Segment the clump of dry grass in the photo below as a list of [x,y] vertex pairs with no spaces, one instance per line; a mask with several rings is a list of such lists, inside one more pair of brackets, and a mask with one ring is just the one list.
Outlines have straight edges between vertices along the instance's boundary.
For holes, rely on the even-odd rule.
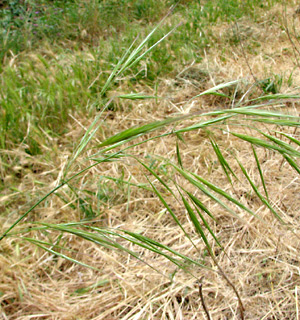
[[[16,235],[4,238],[0,243],[1,295],[1,316],[6,319],[196,319],[205,317],[199,294],[199,279],[202,279],[203,293],[206,307],[213,319],[238,319],[240,314],[237,298],[210,258],[208,248],[197,233],[182,201],[176,201],[170,190],[179,198],[178,185],[198,197],[216,220],[208,220],[212,233],[206,230],[205,234],[220,267],[237,289],[245,307],[245,319],[297,319],[299,315],[298,289],[299,285],[299,221],[297,213],[300,206],[298,173],[274,150],[255,147],[267,192],[266,196],[255,157],[249,143],[231,135],[228,131],[262,138],[257,129],[267,133],[282,131],[300,141],[296,127],[256,122],[245,114],[230,122],[220,122],[211,127],[181,133],[184,141],[178,140],[182,166],[218,186],[256,214],[257,218],[224,200],[225,204],[237,211],[236,217],[191,185],[171,163],[177,163],[176,138],[173,134],[137,145],[126,151],[135,156],[158,175],[155,177],[133,157],[125,157],[120,161],[100,163],[65,185],[26,217],[27,233],[19,233],[25,226],[16,226]],[[239,78],[252,79],[247,63],[259,80],[266,76],[260,66],[266,50],[273,50],[274,59],[262,62],[269,73],[286,65],[286,70],[293,70],[292,58],[287,59],[279,54],[289,43],[287,37],[281,47],[276,46],[277,37],[269,38],[269,46],[262,45],[256,54],[247,52],[247,62],[238,47],[234,59],[227,53],[211,52],[202,65],[193,65],[193,73],[181,73],[176,81],[167,81],[158,88],[158,95],[173,97],[173,102],[149,100],[140,102],[119,100],[116,111],[104,113],[105,120],[91,142],[89,150],[79,156],[69,169],[68,176],[63,177],[73,139],[81,137],[82,128],[88,128],[92,121],[79,115],[74,117],[70,133],[52,142],[51,150],[58,150],[46,159],[41,155],[33,158],[21,150],[14,151],[20,158],[20,168],[11,168],[20,172],[23,180],[1,198],[1,206],[15,208],[2,217],[2,232],[34,201],[66,178],[95,163],[93,154],[99,150],[99,144],[112,135],[132,127],[174,115],[231,108],[243,97],[242,103],[251,105],[248,99],[260,96],[260,90],[248,91],[247,83],[229,92],[224,91],[231,99],[218,96],[202,96],[190,101],[199,92],[197,85],[203,91],[215,84]],[[62,233],[55,227],[72,221],[96,228],[119,232],[126,230],[153,239],[193,259],[204,266],[194,265],[188,261],[178,267],[160,254],[146,249],[122,238],[113,237],[117,243],[136,253],[144,262],[123,252],[88,241],[69,233]],[[200,114],[171,127],[161,127],[160,133],[170,133],[218,116]],[[251,179],[286,224],[280,223],[251,187],[235,158],[240,161]],[[156,187],[193,241],[195,248],[170,215],[147,181],[145,174]],[[298,100],[291,99],[268,107],[294,116],[298,116]],[[209,137],[217,144],[236,177],[230,183],[214,150]],[[157,133],[149,132],[128,145],[154,137]],[[92,267],[91,269],[64,259],[64,255]],[[269,33],[270,29],[260,26],[260,43],[264,32]],[[162,178],[170,186],[168,191],[157,179]],[[36,223],[40,221],[55,226],[44,228]],[[44,251],[33,244],[45,246],[53,251]],[[276,133],[275,136],[290,144],[287,138]],[[218,238],[224,250],[217,245],[212,234]],[[154,95],[149,88],[143,88],[143,92]],[[283,94],[291,89],[283,85]],[[93,216],[87,217],[87,208]],[[128,92],[125,84],[121,91]],[[117,179],[116,183],[107,177]]]

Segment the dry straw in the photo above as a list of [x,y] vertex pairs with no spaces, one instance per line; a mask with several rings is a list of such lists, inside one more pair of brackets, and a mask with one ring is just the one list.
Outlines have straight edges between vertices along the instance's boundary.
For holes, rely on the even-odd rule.
[[[243,61],[244,56],[236,54],[235,64],[228,55],[228,64],[218,60],[216,50],[206,61],[211,77],[218,84],[212,88],[208,77],[205,89],[194,94],[194,84],[183,81],[180,88],[171,85],[174,97],[187,93],[186,98],[179,101],[157,100],[132,100],[132,94],[118,97],[122,109],[110,117],[109,105],[92,121],[74,116],[86,131],[73,154],[66,146],[67,162],[62,155],[56,155],[57,169],[50,166],[41,172],[27,174],[19,189],[27,188],[31,180],[45,181],[39,193],[46,192],[21,216],[34,197],[22,199],[22,207],[3,219],[0,266],[2,277],[1,288],[1,316],[5,319],[131,319],[276,319],[299,319],[298,291],[299,283],[299,224],[298,211],[300,207],[299,186],[299,120],[298,111],[299,95],[286,89],[279,95],[264,95],[246,80],[229,81],[234,78],[247,78],[250,73]],[[259,54],[248,57],[248,62],[256,76],[264,48]],[[125,67],[140,57],[142,46],[127,52],[131,59],[126,65],[122,62],[119,67]],[[52,169],[56,185],[49,191],[49,182],[43,172]],[[170,82],[158,89],[157,96],[163,96],[170,91]],[[145,87],[144,93],[133,96],[141,98],[157,95]],[[20,148],[19,153],[33,163],[37,160],[27,157]],[[129,104],[135,103],[130,114],[125,110]],[[281,65],[283,57],[277,56],[275,63]],[[71,136],[63,138],[71,141]]]

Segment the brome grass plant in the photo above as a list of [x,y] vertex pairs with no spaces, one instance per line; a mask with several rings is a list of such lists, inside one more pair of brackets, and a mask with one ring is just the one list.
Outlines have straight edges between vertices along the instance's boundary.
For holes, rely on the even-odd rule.
[[[299,93],[284,76],[276,92],[260,81],[262,76],[270,80],[269,75],[257,73],[262,57],[252,56],[252,44],[246,51],[244,42],[240,62],[245,73],[240,77],[224,47],[220,55],[217,43],[209,58],[203,54],[203,65],[198,61],[186,66],[172,79],[149,79],[147,75],[151,59],[159,56],[159,50],[179,32],[181,25],[167,25],[177,16],[170,13],[141,40],[137,39],[120,53],[109,74],[102,78],[102,67],[91,50],[77,55],[61,53],[60,61],[52,51],[27,58],[16,67],[13,62],[2,70],[6,80],[10,79],[1,95],[5,104],[1,139],[4,187],[1,202],[3,207],[1,240],[3,284],[0,288],[2,315],[10,319],[44,318],[49,319],[191,319],[199,318],[226,319],[289,319],[298,317],[298,276],[299,222],[297,212],[300,203],[299,184]],[[232,19],[240,18],[244,8],[256,8],[261,2],[244,3],[220,1],[217,12],[210,11],[210,2],[205,3],[203,14],[216,24],[212,32]],[[143,2],[127,2],[136,20],[145,12],[151,16],[151,6]],[[219,73],[210,67],[213,60],[219,68]],[[220,19],[219,10],[226,13],[227,19]],[[178,4],[179,12],[190,7]],[[169,26],[166,32],[159,29],[162,24]],[[16,100],[22,106],[22,110],[15,109]],[[30,97],[37,99],[34,109]],[[259,80],[253,85],[253,73]],[[137,77],[141,70],[145,72],[142,78]],[[200,4],[191,2],[190,9]],[[299,80],[294,70],[294,81]],[[85,108],[75,107],[80,102]],[[34,89],[37,80],[41,85]],[[283,46],[290,44],[287,38]]]

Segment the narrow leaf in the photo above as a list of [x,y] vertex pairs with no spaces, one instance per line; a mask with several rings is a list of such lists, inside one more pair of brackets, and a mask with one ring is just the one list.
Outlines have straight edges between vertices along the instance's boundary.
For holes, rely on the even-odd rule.
[[238,179],[233,171],[224,157],[221,151],[216,143],[211,138],[210,140],[211,144],[214,150],[221,165],[225,174],[227,177],[228,181],[232,184],[232,183],[231,176],[230,178],[229,171],[238,181]]
[[[198,206],[199,202],[201,203],[199,200],[195,202],[195,197],[191,194],[189,192],[185,191],[193,202],[194,202],[195,208],[203,223],[207,229],[213,237],[219,246],[223,249],[223,248],[218,239],[214,233],[211,229],[208,223],[204,217],[198,209],[197,207],[201,208],[202,209],[200,210],[204,210],[207,214],[208,210],[203,204],[200,206],[202,207]],[[211,213],[209,213],[209,216],[211,216]]]
[[293,169],[299,174],[300,174],[300,168],[298,164],[290,157],[286,155],[283,155],[286,160]]
[[207,239],[199,222],[196,215],[191,207],[185,198],[182,195],[182,200],[191,220],[192,221],[197,232],[198,233],[199,233],[211,255],[214,255],[210,245]]
[[148,180],[154,191],[159,198],[160,200],[171,215],[174,220],[176,223],[178,225],[185,235],[196,249],[198,249],[197,248],[192,240],[185,230],[180,222],[170,207],[165,200],[161,194],[156,188],[150,181],[149,178]]
[[257,155],[257,154],[253,145],[252,144],[252,148],[256,162],[257,166],[260,176],[262,183],[265,193],[267,199],[269,200],[269,198],[267,190],[265,183],[265,182],[261,168]]
[[247,172],[241,163],[237,160],[238,163],[241,169],[251,186],[254,191],[263,204],[265,204],[270,210],[277,219],[282,223],[284,223],[284,222],[280,216],[273,208],[270,204],[268,200],[263,197],[254,183],[249,176]]
[[179,147],[178,141],[176,141],[176,150],[177,158],[179,166],[183,169],[183,166],[181,157]]

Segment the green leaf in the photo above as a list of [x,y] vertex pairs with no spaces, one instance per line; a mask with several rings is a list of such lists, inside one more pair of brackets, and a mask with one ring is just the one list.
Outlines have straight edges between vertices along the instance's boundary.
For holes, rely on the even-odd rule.
[[221,151],[216,143],[211,138],[210,140],[211,144],[215,152],[222,167],[224,172],[227,177],[228,181],[232,184],[232,182],[231,178],[229,174],[229,171],[238,181],[238,179],[233,171],[224,157]]
[[[278,133],[285,136],[286,137],[292,142],[298,145],[299,147],[300,145],[300,141],[297,139],[293,137],[288,134],[281,132],[276,132]],[[298,126],[300,125],[298,122]]]
[[[185,171],[181,169],[173,164],[172,165],[177,171],[191,183],[199,189],[205,194],[225,208],[231,213],[237,217],[240,218],[236,213],[220,200],[216,197],[203,186],[205,185],[215,192],[219,194],[225,198],[245,211],[256,217],[255,213],[238,201],[231,196],[220,188],[211,183],[199,176],[186,170]],[[198,180],[199,181],[197,181],[190,176],[190,174]],[[201,183],[197,182],[200,181]]]
[[105,286],[106,284],[110,283],[110,281],[106,279],[102,280],[101,280],[87,287],[83,287],[76,290],[74,292],[72,295],[77,294],[81,295],[87,293],[92,290],[97,289],[97,288]]
[[280,147],[283,148],[284,152],[292,156],[299,157],[300,157],[300,152],[298,151],[289,144],[275,137],[265,133],[261,132],[261,134],[268,138],[270,140],[275,143]]
[[[197,265],[201,267],[208,268],[208,267],[202,264],[195,260],[188,257],[189,256],[184,255],[177,251],[172,249],[169,247],[161,243],[149,238],[139,234],[124,230],[123,231],[123,232],[135,238],[141,242],[141,243],[150,245],[152,248],[156,250],[155,252],[159,253],[159,254],[164,256],[169,260],[174,259],[168,255],[164,253],[160,250],[157,250],[157,247],[165,250],[173,254],[187,262]],[[176,261],[178,265],[182,268],[183,264],[178,261]]]
[[71,262],[82,266],[88,268],[98,271],[102,271],[99,269],[94,267],[79,261],[68,256],[58,252],[49,248],[48,248],[40,243],[34,239],[27,238],[27,242],[28,241],[32,243],[46,251],[50,253],[60,257]]
[[189,192],[186,191],[186,192],[197,207],[198,207],[203,211],[207,213],[209,217],[213,219],[215,221],[216,221],[215,217],[213,215],[200,200],[193,195]]
[[269,198],[267,190],[265,183],[264,177],[262,172],[260,164],[258,159],[257,154],[253,145],[252,144],[252,148],[256,162],[257,166],[260,176],[262,183],[265,193],[267,199],[269,200]]
[[172,217],[176,223],[180,228],[188,239],[189,239],[193,246],[197,249],[197,248],[192,240],[188,234],[185,230],[180,222],[170,207],[165,200],[161,194],[157,189],[150,181],[149,178],[148,180],[154,191],[169,213],[170,213]]
[[249,176],[247,172],[241,163],[237,160],[238,163],[244,174],[251,186],[254,191],[263,204],[265,204],[270,210],[277,219],[282,223],[284,223],[284,222],[280,216],[273,208],[270,204],[268,200],[263,197],[254,183]]
[[98,147],[102,147],[114,144],[120,142],[122,142],[134,137],[135,138],[139,136],[164,127],[164,126],[182,119],[182,117],[177,117],[179,118],[171,118],[146,124],[138,127],[135,127],[127,129],[111,137],[110,137],[101,143]]
[[286,155],[283,155],[283,156],[292,168],[299,174],[300,174],[300,168],[298,164],[290,157]]
[[176,130],[175,133],[180,133],[185,132],[192,131],[207,127],[211,125],[228,119],[232,117],[234,115],[226,115],[224,116],[209,120],[194,124],[194,125],[184,128]]
[[182,196],[182,200],[191,220],[192,221],[197,232],[198,233],[199,233],[211,255],[214,255],[210,245],[199,222],[196,215],[191,207],[185,198],[181,195]]
[[[247,135],[231,132],[230,132],[232,135],[237,137],[254,145],[268,149],[274,151],[276,151],[282,154],[289,153],[291,153],[291,152],[286,149],[273,144],[271,144],[266,141],[259,138]],[[299,151],[295,153],[299,154],[300,155]],[[293,154],[294,156],[294,152],[292,152],[292,156]]]
[[177,158],[179,166],[183,169],[183,166],[181,157],[179,147],[178,141],[176,141],[176,150]]
[[128,94],[118,95],[114,98],[126,99],[133,100],[139,100],[152,99],[156,99],[160,98],[156,96],[145,95],[138,93],[132,93]]
[[195,208],[202,221],[207,229],[213,237],[219,246],[223,249],[223,248],[218,239],[214,233],[211,229],[208,223],[197,207],[198,207],[205,212],[211,217],[212,215],[206,207],[194,196],[190,193],[186,191],[185,191],[193,202],[195,206]]

